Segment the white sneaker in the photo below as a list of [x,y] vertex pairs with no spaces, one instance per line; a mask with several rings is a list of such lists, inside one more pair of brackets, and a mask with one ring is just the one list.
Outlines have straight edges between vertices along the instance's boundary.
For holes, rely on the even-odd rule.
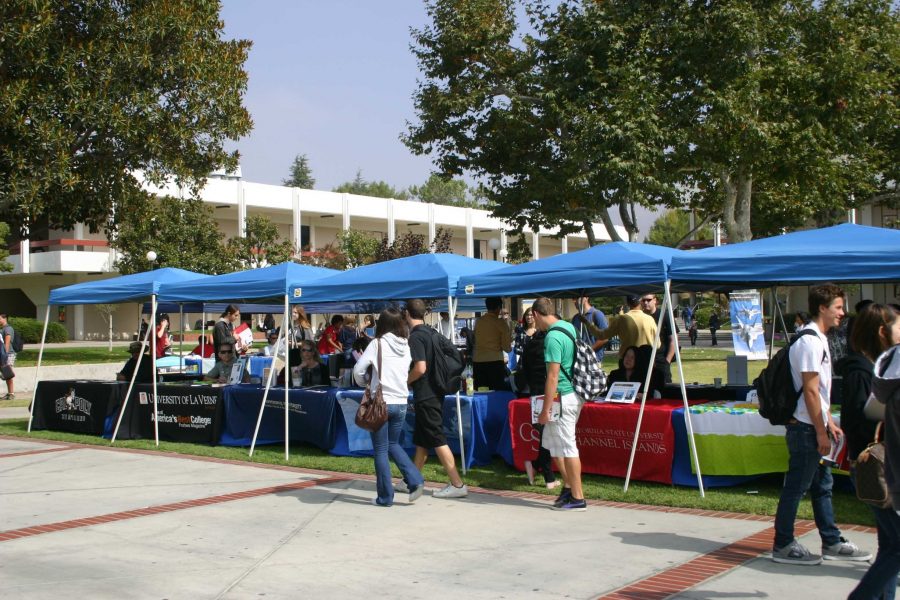
[[465,483],[460,487],[456,487],[451,484],[449,484],[441,489],[433,492],[433,497],[445,499],[454,498],[462,498],[467,496],[468,492],[467,486]]
[[409,493],[409,489],[406,483],[402,479],[400,481],[394,484],[394,489],[395,493]]

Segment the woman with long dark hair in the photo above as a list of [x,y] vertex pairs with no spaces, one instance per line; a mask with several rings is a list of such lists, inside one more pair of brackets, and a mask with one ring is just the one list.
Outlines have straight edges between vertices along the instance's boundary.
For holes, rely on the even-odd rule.
[[[841,426],[847,439],[848,457],[854,466],[859,455],[874,438],[877,423],[865,417],[864,408],[872,390],[874,362],[883,351],[900,342],[900,314],[890,306],[871,304],[860,312],[856,317],[849,342],[851,352],[839,363],[840,371],[843,376],[842,385]],[[900,517],[893,509],[870,506],[876,520],[878,546],[877,554],[873,563],[849,597],[854,600],[866,598],[894,598],[900,571]]]
[[353,369],[354,380],[361,386],[368,382],[372,392],[381,384],[383,397],[388,409],[388,421],[377,431],[371,433],[375,461],[377,497],[372,500],[373,505],[388,507],[394,503],[394,489],[389,461],[389,456],[398,467],[409,492],[409,501],[413,502],[421,496],[424,488],[424,478],[408,455],[399,444],[399,439],[405,420],[409,395],[407,382],[411,361],[411,356],[408,341],[408,327],[400,311],[394,308],[388,308],[382,311],[376,325],[375,338],[367,347]]

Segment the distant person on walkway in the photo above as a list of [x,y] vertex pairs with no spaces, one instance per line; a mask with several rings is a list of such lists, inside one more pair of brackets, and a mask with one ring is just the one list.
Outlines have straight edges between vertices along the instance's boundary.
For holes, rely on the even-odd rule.
[[686,328],[690,329],[692,322],[693,312],[690,306],[685,306],[682,312],[683,320]]
[[611,337],[618,336],[620,341],[620,348],[627,348],[633,346],[639,347],[645,345],[652,345],[656,337],[657,326],[653,318],[643,312],[640,306],[640,298],[636,296],[628,296],[624,299],[629,310],[623,314],[613,316],[609,318],[609,327],[603,330],[596,329],[592,323],[586,322],[588,328],[603,346]]
[[[804,331],[809,330],[812,334],[804,335],[791,346],[789,355],[793,387],[802,391],[792,419],[785,427],[789,461],[775,517],[772,558],[774,562],[802,565],[818,565],[824,558],[832,560],[866,561],[872,556],[843,537],[835,522],[832,500],[833,479],[830,466],[821,462],[821,457],[830,454],[833,445],[844,434],[832,419],[830,411],[830,397],[832,381],[831,357],[825,332],[839,324],[844,314],[844,291],[835,285],[827,284],[811,288],[809,294],[809,308],[812,319]],[[822,556],[814,555],[794,537],[794,524],[800,501],[808,491],[822,544]]]
[[688,334],[691,346],[696,346],[697,339],[698,335],[698,330],[696,321],[692,321],[689,329],[688,330]]
[[573,318],[572,323],[579,335],[581,339],[593,349],[598,361],[602,362],[604,354],[604,345],[599,342],[587,327],[587,323],[590,323],[599,330],[603,330],[607,328],[609,324],[605,315],[602,311],[593,307],[588,297],[579,297],[574,300],[575,308],[577,312]]
[[[544,427],[542,446],[546,447],[555,461],[564,483],[562,491],[553,505],[554,510],[574,512],[587,510],[581,479],[581,463],[576,442],[576,424],[584,402],[575,392],[569,375],[575,358],[577,333],[571,324],[556,317],[553,304],[548,298],[538,298],[532,306],[538,329],[547,333],[544,342],[544,357],[547,370],[543,404],[538,420]],[[551,418],[558,400],[559,416],[555,421]]]
[[[411,358],[408,342],[408,327],[401,313],[396,308],[387,308],[381,312],[376,329],[375,339],[371,341],[353,367],[353,378],[358,385],[363,386],[369,383],[373,392],[381,384],[384,401],[388,409],[388,421],[377,431],[370,433],[374,451],[377,496],[373,500],[373,505],[389,507],[394,503],[394,494],[389,457],[399,469],[409,494],[409,502],[413,502],[422,495],[424,488],[424,478],[419,470],[398,442],[405,422],[409,392],[407,383]],[[371,369],[371,378],[366,374]]]
[[435,498],[460,498],[468,496],[468,488],[462,480],[455,465],[455,458],[448,445],[443,426],[443,390],[436,390],[428,370],[435,354],[434,336],[439,334],[423,323],[427,307],[422,299],[412,299],[407,301],[405,312],[407,324],[410,330],[409,339],[412,366],[408,376],[408,383],[413,392],[413,401],[415,413],[415,423],[412,442],[416,445],[415,458],[415,465],[421,471],[428,457],[429,450],[433,449],[442,466],[449,477],[450,481],[445,487],[432,493]]
[[240,351],[240,346],[234,337],[235,324],[240,322],[240,310],[236,305],[230,304],[225,309],[218,320],[215,324],[213,330],[213,342],[214,352],[218,360],[219,346],[229,339],[236,353]]
[[717,310],[714,309],[710,316],[708,325],[711,336],[711,346],[717,346],[717,332],[721,327],[720,317],[719,316]]
[[13,327],[9,323],[7,313],[0,313],[0,338],[2,341],[6,358],[2,364],[7,365],[12,375],[5,379],[8,391],[3,399],[10,400],[15,399],[14,384],[15,373],[13,369],[16,361],[16,353],[12,346],[12,341],[15,334]]
[[502,299],[495,297],[485,299],[486,313],[476,320],[474,330],[475,343],[473,361],[473,378],[476,389],[486,387],[491,390],[502,390],[509,389],[506,381],[507,369],[503,353],[511,351],[512,337],[512,325],[510,321],[501,317]]
[[128,352],[132,355],[126,362],[121,370],[117,373],[116,377],[117,381],[130,382],[138,363],[139,356],[141,358],[135,383],[152,383],[153,379],[153,372],[152,361],[147,351],[145,356],[141,357],[142,350],[149,351],[149,346],[144,346],[142,342],[136,341],[129,344]]

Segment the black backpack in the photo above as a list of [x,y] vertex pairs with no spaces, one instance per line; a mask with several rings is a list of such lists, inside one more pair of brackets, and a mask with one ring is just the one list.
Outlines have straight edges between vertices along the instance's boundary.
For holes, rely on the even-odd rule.
[[461,384],[461,377],[464,367],[462,355],[450,340],[431,328],[426,328],[432,336],[432,347],[433,353],[431,361],[426,370],[431,374],[431,381],[434,391],[441,395],[445,395],[459,391]]
[[807,329],[798,332],[794,339],[786,346],[781,348],[753,382],[753,387],[757,393],[759,405],[759,414],[770,421],[772,425],[785,425],[792,419],[801,393],[794,387],[790,362],[789,352],[794,343],[805,335],[815,335],[814,331]]
[[21,352],[24,347],[24,343],[23,339],[21,335],[17,330],[13,329],[13,333],[11,341],[11,348],[12,352],[17,353]]

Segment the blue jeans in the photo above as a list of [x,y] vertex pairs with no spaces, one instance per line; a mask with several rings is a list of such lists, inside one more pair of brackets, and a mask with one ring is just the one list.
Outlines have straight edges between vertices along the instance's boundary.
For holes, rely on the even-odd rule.
[[794,524],[800,501],[808,490],[810,495],[815,520],[823,545],[832,545],[840,542],[840,532],[835,523],[832,501],[833,480],[830,467],[820,464],[821,455],[818,453],[815,428],[805,423],[786,424],[786,440],[789,453],[789,462],[774,522],[775,534],[774,549],[779,549],[791,543],[794,539]]
[[407,404],[388,404],[388,420],[378,431],[370,433],[373,445],[376,475],[377,501],[380,505],[389,506],[393,505],[394,493],[389,458],[393,460],[401,472],[403,479],[411,490],[424,485],[424,478],[405,451],[398,443],[406,415]]
[[900,517],[895,510],[870,507],[875,517],[877,528],[878,550],[874,561],[857,586],[849,595],[848,600],[876,599],[893,600],[895,596],[900,568]]

